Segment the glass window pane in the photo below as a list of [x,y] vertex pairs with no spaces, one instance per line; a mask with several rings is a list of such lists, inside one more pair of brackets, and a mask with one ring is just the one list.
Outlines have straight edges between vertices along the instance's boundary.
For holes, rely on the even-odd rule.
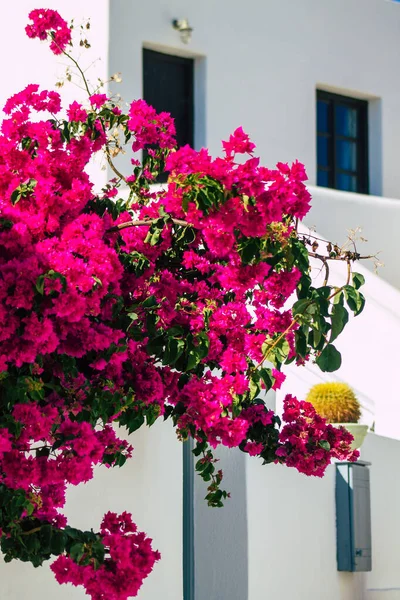
[[357,110],[354,108],[340,104],[335,105],[335,122],[336,134],[351,137],[357,137]]
[[325,133],[329,132],[329,103],[321,100],[317,100],[317,131],[320,132],[325,132]]
[[336,189],[355,192],[357,191],[357,178],[358,177],[342,173],[338,173],[336,177]]
[[357,149],[356,142],[346,141],[348,140],[336,140],[336,164],[337,168],[345,170],[356,171],[357,169]]
[[329,143],[330,141],[328,137],[318,136],[317,141],[317,162],[318,166],[323,166],[327,167],[330,166],[329,162]]
[[318,170],[317,173],[317,185],[320,186],[325,187],[329,187],[329,172],[327,171]]

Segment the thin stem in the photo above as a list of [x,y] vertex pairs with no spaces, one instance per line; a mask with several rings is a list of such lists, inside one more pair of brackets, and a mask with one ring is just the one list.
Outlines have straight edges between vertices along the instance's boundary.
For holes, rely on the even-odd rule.
[[[140,220],[127,222],[119,224],[109,229],[108,228],[108,232],[112,232],[121,230],[127,228],[137,226],[150,226],[154,223],[158,221],[158,219],[150,219],[148,220]],[[185,226],[192,226],[186,221],[172,218],[171,221],[176,225]]]
[[106,146],[106,155],[107,161],[110,167],[117,176],[126,183],[127,183],[127,181],[124,175],[117,169],[112,161],[109,149],[107,145]]
[[349,285],[350,283],[352,270],[351,269],[351,264],[349,259],[347,262],[347,280],[346,285]]
[[325,277],[323,282],[323,286],[326,286],[328,282],[329,278],[329,265],[327,260],[324,260],[323,263],[325,267],[326,273],[325,272]]
[[376,255],[370,255],[362,256],[358,255],[355,253],[350,253],[351,255],[350,257],[347,255],[342,256],[338,255],[334,257],[328,256],[324,256],[320,254],[313,252],[308,252],[309,256],[321,260],[326,260],[347,261],[345,262],[352,260],[365,260],[369,259],[376,258]]
[[[330,274],[328,262],[328,257],[325,257],[321,255],[315,255],[314,257],[318,259],[323,263],[323,267],[325,268],[325,277],[323,282],[323,286],[326,286],[328,282],[329,278],[329,272]],[[322,269],[322,266],[321,269],[318,274],[319,275]]]
[[64,50],[62,50],[62,53],[70,60],[71,60],[78,70],[81,76],[87,93],[89,97],[92,95],[88,85],[88,81],[87,80],[84,72],[81,68],[78,62],[69,54]]
[[30,535],[34,533],[39,532],[42,528],[42,526],[40,526],[35,528],[34,528],[28,531],[26,531],[20,532],[20,535]]
[[[254,368],[253,366],[253,371],[259,368],[263,363],[267,359],[271,352],[288,333],[292,330],[294,326],[297,322],[297,315],[292,321],[288,327],[283,333],[279,335],[277,339],[270,343],[268,349],[264,354],[262,359]],[[338,294],[342,292],[345,286],[341,286],[327,298],[328,302]],[[316,302],[315,300],[313,301],[310,300],[309,305],[308,303],[307,308]],[[350,264],[348,261],[348,265]],[[348,285],[348,283],[345,284]]]
[[273,343],[269,344],[269,348],[267,350],[264,354],[260,362],[255,366],[253,370],[255,370],[259,368],[268,357],[273,349],[277,346],[282,339],[289,333],[296,323],[298,319],[294,318],[286,330],[281,334],[278,337]]
[[[89,97],[92,95],[89,86],[85,73],[80,66],[77,60],[73,58],[73,56],[68,53],[64,50],[61,52],[70,60],[71,60],[78,70],[80,74],[85,87],[85,89]],[[108,146],[106,146],[106,151],[107,161],[109,165],[116,175],[122,180],[126,183],[126,179],[124,175],[117,169],[112,161],[109,150]],[[103,128],[104,130],[104,125]]]

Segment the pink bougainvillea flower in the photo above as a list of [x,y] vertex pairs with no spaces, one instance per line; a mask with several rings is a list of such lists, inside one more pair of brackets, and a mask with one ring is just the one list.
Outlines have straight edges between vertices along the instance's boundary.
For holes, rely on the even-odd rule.
[[29,38],[38,38],[44,41],[49,35],[51,40],[50,47],[53,53],[57,55],[63,52],[71,40],[71,31],[66,22],[57,11],[50,9],[35,9],[29,13],[29,17],[33,23],[27,25],[25,30]]

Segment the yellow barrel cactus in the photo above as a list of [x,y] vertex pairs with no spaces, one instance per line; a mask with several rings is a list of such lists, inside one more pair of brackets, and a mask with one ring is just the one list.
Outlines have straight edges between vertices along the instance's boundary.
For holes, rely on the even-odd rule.
[[353,391],[347,384],[339,382],[329,382],[314,385],[309,392],[306,400],[313,405],[317,413],[326,419],[329,423],[357,423],[361,415],[361,409],[360,404]]

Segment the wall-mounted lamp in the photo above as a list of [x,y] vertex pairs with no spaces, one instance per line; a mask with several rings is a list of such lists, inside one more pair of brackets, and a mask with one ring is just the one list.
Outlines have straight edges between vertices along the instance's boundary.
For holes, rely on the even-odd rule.
[[172,21],[172,25],[174,29],[178,31],[180,35],[181,41],[186,44],[190,42],[193,29],[189,24],[188,20],[185,18],[183,19],[176,19]]

